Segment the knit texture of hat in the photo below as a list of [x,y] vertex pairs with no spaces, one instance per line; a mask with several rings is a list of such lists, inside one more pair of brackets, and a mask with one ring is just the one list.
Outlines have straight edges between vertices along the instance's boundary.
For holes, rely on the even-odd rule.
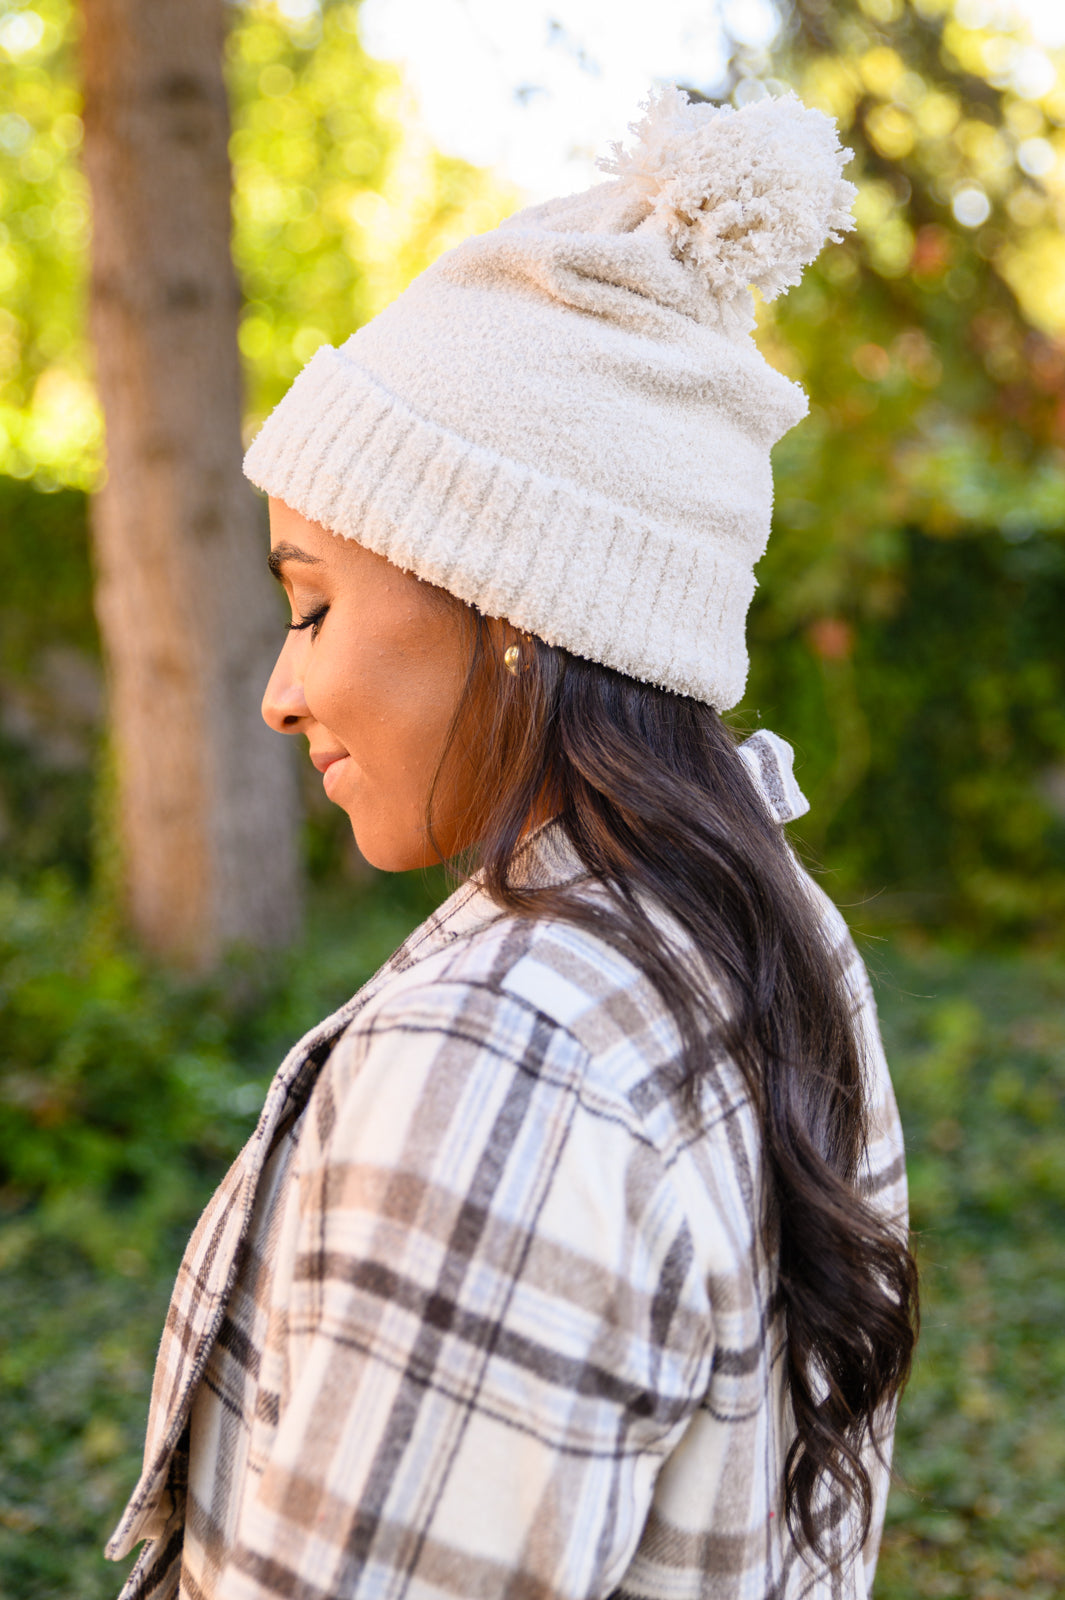
[[752,285],[768,300],[795,282],[827,241],[849,226],[854,187],[840,177],[846,160],[831,119],[789,95],[736,108],[692,103],[672,87],[650,97],[632,149],[601,164],[614,178],[578,195],[531,207],[444,255],[383,312],[338,348],[319,348],[246,453],[245,472],[267,494],[481,610],[574,653],[726,710],[740,700],[746,679],[745,619],[755,585],[753,570],[767,543],[772,505],[771,447],[808,409],[802,389],[769,366],[754,345]]

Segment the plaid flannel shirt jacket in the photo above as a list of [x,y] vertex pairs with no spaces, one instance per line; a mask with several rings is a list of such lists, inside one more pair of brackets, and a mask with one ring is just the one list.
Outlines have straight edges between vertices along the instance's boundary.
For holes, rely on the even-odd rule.
[[[179,1271],[156,1366],[142,1476],[107,1550],[116,1560],[148,1538],[121,1600],[504,1600],[858,1600],[868,1594],[887,1489],[887,1466],[868,1453],[877,1506],[867,1544],[832,1575],[795,1551],[782,1516],[781,1471],[793,1431],[782,1375],[783,1329],[758,1221],[763,1170],[757,1123],[738,1072],[725,1061],[708,1078],[698,1127],[676,1095],[677,1029],[647,979],[601,941],[562,923],[504,917],[472,879],[412,936],[361,992],[297,1044],[274,1079],[257,1129],[205,1210]],[[183,1570],[190,1414],[217,1345],[241,1376],[233,1407],[250,1438],[230,1520],[236,1532],[209,1591]],[[904,1229],[905,1195],[901,1136],[867,977],[838,913],[811,883],[844,965],[867,1061],[870,1134],[862,1189]],[[271,1156],[287,1139],[293,1147],[250,1323],[238,1330],[226,1313],[248,1263],[245,1247]],[[577,864],[550,825],[530,845],[531,869],[542,882],[573,879]],[[826,1495],[821,1515],[838,1552],[856,1540],[850,1508]],[[781,821],[795,811],[771,771],[762,791]]]

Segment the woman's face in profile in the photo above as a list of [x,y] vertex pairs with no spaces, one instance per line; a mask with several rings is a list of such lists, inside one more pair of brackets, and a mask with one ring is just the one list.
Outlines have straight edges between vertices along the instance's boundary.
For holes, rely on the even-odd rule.
[[465,844],[461,825],[471,798],[450,768],[454,765],[465,773],[467,789],[474,777],[463,762],[448,763],[433,796],[433,831],[440,851],[433,848],[426,831],[426,805],[466,679],[471,647],[464,613],[433,589],[352,540],[337,536],[274,498],[270,502],[271,568],[282,584],[292,608],[292,623],[265,691],[262,709],[267,725],[280,732],[304,734],[328,797],[348,813],[359,849],[371,864],[388,871],[409,870],[453,854]]

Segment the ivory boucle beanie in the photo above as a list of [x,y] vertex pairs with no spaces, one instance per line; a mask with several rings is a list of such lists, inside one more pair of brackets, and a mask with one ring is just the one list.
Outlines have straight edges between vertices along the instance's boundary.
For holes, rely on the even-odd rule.
[[649,99],[631,152],[614,146],[610,180],[580,194],[531,207],[444,255],[383,312],[338,348],[321,347],[268,419],[246,455],[245,470],[254,483],[304,515],[521,630],[632,676],[728,709],[741,698],[746,676],[745,620],[769,531],[772,500],[770,448],[808,409],[803,390],[768,365],[753,343],[752,285],[769,299],[797,280],[828,239],[849,226],[854,187],[840,177],[847,158],[830,119],[790,95],[734,108],[692,103],[670,87]]

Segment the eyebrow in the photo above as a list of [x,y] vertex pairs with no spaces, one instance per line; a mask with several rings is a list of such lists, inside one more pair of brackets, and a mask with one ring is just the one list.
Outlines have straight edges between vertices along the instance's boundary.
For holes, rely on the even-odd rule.
[[286,541],[271,550],[267,558],[269,570],[276,579],[281,580],[281,568],[286,562],[293,561],[305,564],[319,564],[319,559],[301,549],[293,544]]

